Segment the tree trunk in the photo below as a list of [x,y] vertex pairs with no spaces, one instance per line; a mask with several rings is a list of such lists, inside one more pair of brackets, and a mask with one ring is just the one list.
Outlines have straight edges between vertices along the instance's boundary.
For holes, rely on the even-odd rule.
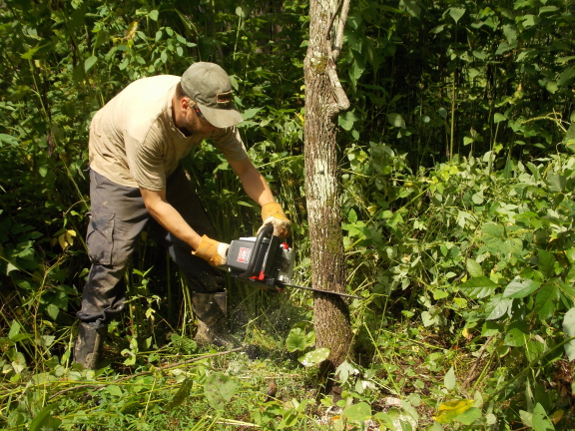
[[[337,77],[335,59],[339,53],[343,29],[349,3],[343,5],[338,34],[334,45],[332,38],[333,17],[338,13],[335,0],[310,0],[310,40],[304,64],[306,91],[305,139],[306,195],[311,245],[312,283],[315,288],[345,293],[345,278],[339,194],[337,140],[337,114],[350,106]],[[314,298],[314,316],[317,348],[326,347],[331,350],[329,358],[322,366],[325,371],[332,371],[345,360],[350,352],[351,332],[348,306],[344,299],[334,295],[316,294]]]

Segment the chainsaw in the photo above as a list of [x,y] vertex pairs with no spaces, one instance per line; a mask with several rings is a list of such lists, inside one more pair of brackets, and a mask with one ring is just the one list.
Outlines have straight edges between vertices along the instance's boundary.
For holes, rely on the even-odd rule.
[[226,265],[231,276],[243,282],[265,289],[277,291],[282,291],[284,287],[289,287],[344,297],[364,299],[358,296],[297,285],[292,283],[294,260],[294,251],[289,245],[273,235],[273,225],[269,224],[262,228],[256,237],[246,237],[231,241],[228,251]]

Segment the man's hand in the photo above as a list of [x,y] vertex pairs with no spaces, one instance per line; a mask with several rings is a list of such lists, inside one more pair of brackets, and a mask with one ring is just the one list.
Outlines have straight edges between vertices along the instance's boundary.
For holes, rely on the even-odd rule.
[[192,251],[192,254],[201,258],[205,260],[212,266],[222,266],[226,264],[227,259],[227,255],[229,244],[219,242],[210,238],[206,235],[201,236],[201,241],[198,247],[195,251]]
[[263,227],[268,224],[272,224],[274,228],[273,235],[283,239],[289,236],[291,224],[291,221],[287,218],[282,209],[280,204],[275,202],[270,202],[262,206],[262,216],[263,224],[258,231],[258,234]]

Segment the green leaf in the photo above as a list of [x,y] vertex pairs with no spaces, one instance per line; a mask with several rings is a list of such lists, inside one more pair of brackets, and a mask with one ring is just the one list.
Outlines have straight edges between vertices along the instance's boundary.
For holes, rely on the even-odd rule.
[[494,119],[493,120],[495,124],[499,123],[503,121],[506,121],[507,119],[504,115],[499,113],[495,113],[494,115]]
[[154,21],[157,21],[159,16],[159,11],[154,9],[155,10],[150,11],[150,14],[149,12],[148,17]]
[[477,261],[473,259],[467,259],[466,264],[466,268],[470,275],[475,278],[483,276],[483,272],[481,267],[479,263],[477,263]]
[[448,401],[440,404],[437,414],[432,418],[436,421],[441,424],[447,424],[452,423],[455,418],[464,413],[471,408],[472,408],[474,404],[474,400],[470,399],[460,400]]
[[389,123],[395,127],[402,128],[406,128],[406,125],[401,115],[396,113],[391,113],[386,115]]
[[465,294],[471,298],[478,299],[487,297],[491,295],[497,287],[497,284],[493,282],[490,278],[482,275],[478,277],[472,278],[458,286]]
[[456,382],[456,379],[453,366],[448,371],[444,377],[444,385],[448,390],[452,390],[455,386]]
[[525,279],[517,276],[514,280],[509,283],[505,289],[503,294],[503,298],[523,298],[529,295],[533,292],[539,287],[541,283],[529,279]]
[[168,411],[170,411],[176,407],[180,405],[189,397],[191,389],[193,385],[193,379],[187,378],[182,382],[178,391],[173,397],[168,406]]
[[411,15],[416,18],[420,18],[419,17],[421,13],[421,9],[415,0],[400,0],[398,9],[408,12]]
[[358,119],[354,111],[346,111],[338,116],[338,125],[347,131],[351,131],[352,130],[355,123]]
[[57,429],[61,422],[59,419],[54,418],[51,414],[52,410],[56,407],[56,403],[45,406],[40,411],[34,418],[30,424],[29,429],[31,431],[39,431],[46,428]]
[[105,391],[114,396],[121,397],[123,396],[123,393],[121,389],[118,385],[107,385]]
[[204,392],[207,400],[211,407],[217,410],[223,410],[225,406],[232,398],[236,393],[239,385],[233,381],[230,377],[220,373],[215,373],[208,376],[204,385]]
[[502,295],[495,295],[491,300],[486,306],[486,313],[487,315],[486,320],[496,320],[502,317],[507,313],[511,306],[513,300],[508,298],[506,299],[502,298]]
[[[565,313],[563,321],[563,331],[568,339],[575,337],[575,308],[572,308]],[[573,361],[575,358],[575,340],[572,340],[567,343],[564,346],[565,351],[570,361]]]
[[320,348],[313,351],[309,352],[302,356],[298,358],[299,362],[306,367],[314,366],[324,361],[329,357],[330,351],[328,348]]
[[525,345],[526,341],[526,334],[522,332],[519,328],[512,328],[506,333],[504,341],[504,345],[515,347],[519,347]]
[[567,68],[561,75],[558,82],[558,86],[564,87],[571,83],[571,82],[575,76],[575,69],[573,68]]
[[552,422],[548,417],[546,411],[540,403],[537,403],[533,411],[532,422],[533,429],[536,431],[554,431],[555,429]]
[[555,6],[544,6],[539,9],[539,14],[548,13],[554,12],[559,10],[559,8]]
[[15,337],[20,333],[21,326],[16,320],[12,321],[12,322],[8,336],[8,338],[14,341]]
[[470,425],[478,419],[482,417],[482,413],[481,409],[474,407],[472,407],[467,410],[461,414],[455,417],[454,420],[462,423],[465,425]]
[[343,411],[343,415],[347,417],[350,421],[363,422],[369,420],[372,416],[371,409],[370,405],[365,402],[360,402],[360,403],[352,405]]
[[455,23],[459,23],[458,22],[465,13],[467,9],[461,8],[452,7],[449,9],[449,13],[455,22]]
[[535,300],[535,305],[534,310],[538,313],[540,320],[546,320],[552,317],[555,313],[556,308],[555,304],[560,298],[559,292],[559,288],[553,283],[543,285],[537,294]]
[[92,56],[85,60],[84,67],[86,72],[90,70],[93,65],[97,62],[97,58],[96,56]]
[[565,188],[567,181],[566,177],[565,176],[552,173],[547,174],[547,183],[551,192],[558,193],[562,192]]
[[555,263],[556,261],[555,255],[545,250],[539,249],[538,252],[538,268],[543,274],[546,278],[552,277],[554,274]]
[[17,146],[19,142],[18,141],[15,137],[11,136],[12,135],[4,134],[0,133],[0,148],[2,148],[2,143],[6,143],[9,145],[13,146]]
[[256,116],[256,114],[263,108],[249,108],[251,109],[244,110],[242,113],[242,119],[245,120],[243,121],[248,120]]
[[307,342],[305,331],[301,328],[296,327],[291,329],[286,340],[286,347],[288,351],[292,353],[296,351],[303,351],[308,347]]

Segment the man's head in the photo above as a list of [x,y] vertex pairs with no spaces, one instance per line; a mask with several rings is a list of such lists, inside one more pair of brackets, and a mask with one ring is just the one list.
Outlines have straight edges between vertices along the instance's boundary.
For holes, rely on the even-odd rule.
[[213,63],[205,62],[197,62],[190,66],[184,73],[181,80],[181,87],[185,94],[196,103],[201,113],[210,124],[218,128],[225,128],[233,126],[243,121],[241,115],[237,110],[233,102],[232,87],[227,73],[219,66]]

